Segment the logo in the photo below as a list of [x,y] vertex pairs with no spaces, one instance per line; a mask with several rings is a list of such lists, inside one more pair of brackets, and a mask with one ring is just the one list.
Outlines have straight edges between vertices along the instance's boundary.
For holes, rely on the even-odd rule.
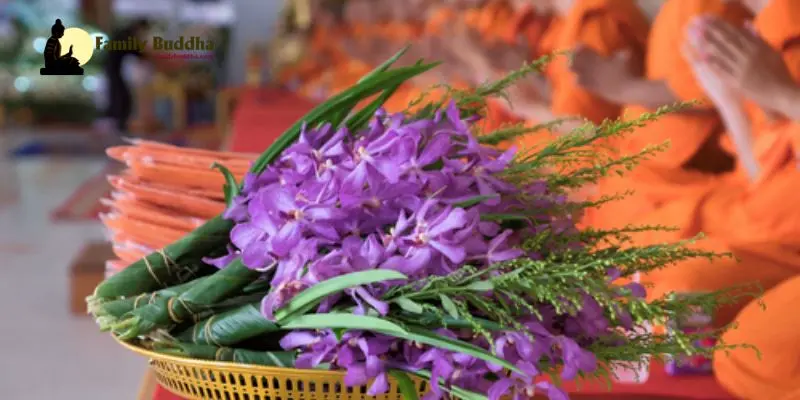
[[60,19],[56,19],[55,23],[51,29],[51,35],[47,40],[43,53],[44,57],[44,67],[40,69],[40,75],[83,75],[84,71],[82,67],[90,60],[93,54],[94,42],[89,33],[79,28],[66,28]]
[[84,75],[83,67],[92,58],[94,51],[123,52],[143,52],[147,47],[156,58],[197,58],[204,59],[213,58],[216,47],[214,41],[209,39],[205,40],[195,36],[187,38],[182,37],[172,40],[154,36],[150,42],[132,37],[122,40],[109,40],[100,36],[93,37],[85,30],[75,27],[66,28],[59,18],[51,28],[51,35],[47,40],[43,53],[45,66],[39,70],[41,75]]

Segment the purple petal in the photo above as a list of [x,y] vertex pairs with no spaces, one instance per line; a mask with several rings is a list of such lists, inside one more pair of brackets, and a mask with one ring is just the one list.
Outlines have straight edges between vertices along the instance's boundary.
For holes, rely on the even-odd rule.
[[509,249],[504,251],[498,252],[492,252],[489,256],[488,262],[491,264],[502,262],[515,259],[522,257],[526,253],[520,249]]
[[368,382],[368,378],[366,374],[366,370],[364,364],[353,364],[346,369],[346,373],[344,378],[344,382],[346,386],[350,387],[363,385]]
[[270,253],[266,243],[253,243],[242,252],[242,261],[245,266],[251,269],[260,270],[265,270],[273,268],[277,265],[275,258]]
[[452,124],[455,129],[460,130],[467,130],[468,126],[463,121],[460,116],[460,111],[457,106],[455,102],[451,101],[446,110],[446,114],[448,121]]
[[497,381],[490,387],[487,394],[489,400],[499,400],[510,392],[511,389],[514,384],[513,380],[510,378],[505,378]]
[[559,387],[548,382],[540,382],[536,384],[536,387],[547,391],[547,395],[549,400],[569,400],[569,396],[561,389]]
[[439,222],[433,227],[428,232],[430,236],[435,237],[447,232],[464,226],[468,222],[467,213],[464,209],[456,208],[449,212],[443,220]]
[[386,373],[380,373],[375,379],[373,383],[369,388],[367,392],[367,396],[375,396],[386,393],[389,389],[389,385]]
[[262,299],[261,306],[261,312],[267,320],[274,321],[274,313],[275,309],[279,306],[278,302],[279,296],[278,291],[274,290]]
[[278,232],[278,228],[276,223],[272,217],[264,210],[258,210],[260,211],[251,214],[251,223],[260,229],[265,233],[270,236],[274,235]]
[[367,356],[366,361],[366,373],[368,377],[374,377],[378,375],[384,371],[384,364],[379,357],[375,356]]
[[341,367],[346,368],[351,365],[356,361],[355,354],[352,346],[347,345],[341,346],[337,355],[337,364]]
[[354,290],[358,295],[374,309],[379,312],[380,315],[384,316],[388,314],[389,310],[389,306],[387,303],[380,301],[367,292],[364,288],[358,288]]
[[285,224],[271,240],[272,250],[280,257],[284,257],[288,255],[300,241],[302,237],[302,231],[298,222],[290,221]]
[[318,336],[313,333],[305,331],[294,331],[289,333],[280,340],[280,346],[285,350],[290,350],[310,345],[318,341]]
[[422,151],[417,160],[417,162],[420,167],[424,167],[434,163],[443,157],[449,152],[451,145],[451,139],[449,135],[444,134],[440,134],[435,136],[425,147]]
[[366,162],[360,162],[356,167],[356,168],[349,173],[342,184],[343,187],[350,188],[354,193],[361,189],[367,181],[368,173],[368,167]]
[[634,282],[627,284],[623,287],[631,291],[631,295],[638,298],[645,298],[647,293],[645,288],[642,284]]
[[289,192],[285,190],[265,190],[261,192],[261,199],[264,205],[269,209],[274,209],[286,213],[298,209],[294,197]]
[[250,244],[259,239],[264,233],[263,231],[251,223],[242,223],[233,227],[230,234],[231,241],[238,249],[242,250],[250,246]]
[[499,224],[492,222],[480,222],[478,225],[479,232],[483,235],[491,237],[497,236],[500,231],[501,227]]
[[374,266],[378,265],[380,261],[383,257],[384,248],[380,244],[377,239],[375,235],[371,235],[366,238],[361,248],[361,254],[365,259],[369,266]]
[[452,262],[457,264],[462,262],[466,256],[466,250],[462,246],[446,243],[442,241],[430,241],[429,245],[434,248],[441,253],[446,257]]
[[331,207],[325,206],[310,206],[304,210],[304,214],[312,221],[323,221],[337,219],[344,217],[345,215],[342,211]]

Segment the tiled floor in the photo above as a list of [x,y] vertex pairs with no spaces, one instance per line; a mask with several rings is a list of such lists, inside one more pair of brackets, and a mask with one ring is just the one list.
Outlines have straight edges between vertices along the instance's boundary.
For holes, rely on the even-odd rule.
[[[105,159],[65,159],[29,158],[18,161],[4,160],[9,137],[0,132],[0,252],[0,382],[0,398],[4,400],[134,400],[146,366],[145,360],[118,347],[109,336],[99,332],[90,317],[77,317],[70,314],[68,268],[70,262],[88,241],[103,239],[100,223],[50,223],[48,214],[84,181],[102,168]],[[7,203],[13,193],[19,193],[17,200]]]

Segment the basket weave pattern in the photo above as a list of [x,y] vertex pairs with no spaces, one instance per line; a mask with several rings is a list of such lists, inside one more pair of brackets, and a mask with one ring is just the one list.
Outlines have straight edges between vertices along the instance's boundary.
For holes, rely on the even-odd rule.
[[[150,359],[150,366],[154,373],[159,384],[174,394],[190,400],[363,400],[367,399],[384,400],[403,400],[395,381],[390,378],[390,388],[387,393],[376,396],[367,396],[367,386],[353,387],[345,387],[343,381],[344,373],[336,371],[265,367],[233,363],[205,361],[159,354],[122,342],[125,347]],[[413,378],[420,394],[427,392],[427,382]]]

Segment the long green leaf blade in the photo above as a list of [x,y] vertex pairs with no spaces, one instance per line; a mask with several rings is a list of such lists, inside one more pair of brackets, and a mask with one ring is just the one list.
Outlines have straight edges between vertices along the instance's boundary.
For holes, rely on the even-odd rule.
[[299,135],[301,127],[305,124],[312,126],[320,122],[320,117],[332,112],[338,112],[343,104],[353,104],[376,93],[383,91],[387,87],[400,83],[436,67],[440,63],[433,63],[423,65],[401,68],[383,72],[335,96],[328,101],[317,107],[310,112],[302,119],[298,121],[274,142],[272,146],[255,161],[250,171],[260,173],[276,158],[280,155],[285,148],[296,140]]
[[407,276],[397,271],[376,269],[372,270],[356,272],[336,277],[319,283],[299,293],[275,313],[275,320],[284,323],[286,319],[309,310],[321,302],[324,298],[347,289],[374,283],[392,280],[408,280]]
[[392,370],[388,374],[397,382],[400,393],[403,397],[403,400],[419,400],[417,387],[405,371],[397,370]]
[[463,341],[451,339],[417,327],[411,327],[407,329],[407,333],[397,337],[404,339],[432,346],[439,348],[469,355],[519,373],[524,373],[507,361],[502,359],[479,347]]
[[399,84],[387,89],[378,97],[352,117],[347,122],[347,127],[350,132],[356,132],[365,127],[373,117],[379,108],[383,106],[388,99],[399,89],[400,85]]
[[374,78],[374,76],[387,70],[401,57],[406,53],[411,46],[410,45],[406,45],[399,51],[394,55],[358,80],[357,83],[362,83],[369,80]]
[[338,313],[328,313],[324,314],[311,314],[303,315],[293,319],[285,324],[281,324],[282,328],[287,330],[300,329],[308,329],[312,330],[323,329],[336,329],[359,330],[369,331],[382,333],[398,337],[402,337],[408,334],[403,328],[389,321],[376,317],[361,315]]
[[487,200],[496,199],[500,196],[496,195],[480,195],[468,199],[464,201],[460,202],[454,204],[455,207],[466,208],[477,205]]
[[524,215],[510,214],[481,214],[481,221],[506,222],[521,222],[530,221],[530,218]]
[[226,205],[230,206],[233,199],[239,195],[239,186],[234,176],[230,170],[225,166],[216,162],[214,162],[211,167],[213,169],[218,169],[223,175],[225,179],[225,183],[223,187]]

